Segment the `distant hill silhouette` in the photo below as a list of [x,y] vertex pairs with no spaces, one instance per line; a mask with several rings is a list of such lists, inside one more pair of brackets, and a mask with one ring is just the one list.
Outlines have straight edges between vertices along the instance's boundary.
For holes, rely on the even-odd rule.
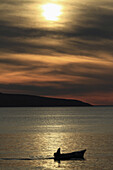
[[32,95],[16,94],[12,94],[0,93],[0,107],[49,107],[66,106],[91,106],[90,104],[80,101],[76,100],[66,99],[60,99],[56,98],[44,97]]

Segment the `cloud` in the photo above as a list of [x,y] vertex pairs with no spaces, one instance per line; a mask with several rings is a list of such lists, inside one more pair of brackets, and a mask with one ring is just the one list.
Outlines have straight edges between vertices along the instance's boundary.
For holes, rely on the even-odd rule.
[[[55,28],[57,29],[42,27],[31,27],[33,28],[23,26],[23,25],[19,26],[11,23],[12,22],[1,21],[0,24],[0,50],[4,52],[5,51],[13,53],[37,54],[47,54],[51,55],[54,53],[66,54],[79,55],[95,56],[98,57],[98,52],[104,52],[113,54],[113,48],[112,50],[113,42],[113,28],[112,30],[113,24],[113,10],[99,6],[95,6],[89,5],[90,6],[82,5],[79,10],[81,11],[78,17],[78,14],[77,17],[79,18],[73,17],[70,23],[67,23],[67,28],[63,29]],[[52,43],[47,44],[47,42],[53,42],[54,39],[54,45],[52,45]],[[37,42],[38,43],[33,42],[33,40],[41,40]],[[41,39],[45,39],[45,43],[43,40]]]
[[[49,95],[48,89],[51,89],[51,95],[56,94],[59,92],[60,95],[69,94],[80,94],[92,92],[108,92],[112,91],[113,83],[113,69],[112,64],[113,63],[100,60],[99,59],[94,62],[93,60],[87,59],[81,59],[73,58],[73,62],[72,63],[72,59],[69,61],[70,58],[65,58],[65,63],[58,56],[55,61],[53,57],[49,57],[45,60],[41,61],[41,59],[34,58],[30,59],[30,58],[26,60],[24,57],[16,56],[12,56],[12,58],[4,58],[0,59],[1,79],[1,83],[7,84],[11,85],[12,83],[15,84],[15,88],[17,83],[21,83],[25,86],[30,85],[31,89],[31,91],[36,89],[36,87],[33,86],[38,86],[37,87],[37,90],[42,88],[42,89],[41,93],[45,93],[46,90],[47,90],[46,95]],[[52,89],[56,89],[57,93],[53,91],[52,90]],[[51,60],[51,62],[48,61]],[[43,88],[47,89],[45,90]]]
[[[112,69],[113,61],[113,12],[112,7],[113,3],[112,1],[90,2],[87,5],[81,2],[76,4],[72,4],[68,1],[69,8],[72,9],[70,13],[67,4],[65,10],[67,18],[63,21],[56,23],[61,26],[53,27],[46,26],[46,24],[37,17],[37,24],[33,24],[35,20],[31,21],[29,12],[27,16],[26,10],[31,11],[30,5],[32,1],[6,1],[1,1],[0,4],[5,5],[5,12],[2,10],[0,14],[5,17],[0,17],[0,61],[1,81],[0,88],[4,91],[7,89],[17,91],[40,95],[55,96],[70,96],[74,97],[89,96],[92,94],[112,94],[113,90],[113,67]],[[21,11],[17,12],[17,2],[19,7],[22,2],[22,7]],[[10,7],[7,14],[7,5],[11,6]],[[21,13],[22,9],[26,13]],[[36,1],[32,2],[36,4]]]
[[[32,94],[37,95],[57,97],[72,98],[81,100],[86,101],[93,104],[112,104],[113,99],[112,95],[113,93],[111,90],[111,85],[101,85],[103,84],[98,85],[92,84],[93,85],[77,84],[64,83],[60,81],[61,82],[53,82],[47,85],[47,82],[43,83],[43,85],[40,83],[35,85],[31,84],[11,84],[0,84],[0,91],[2,88],[2,91],[7,92],[7,91],[11,93],[11,92],[20,93]],[[101,102],[105,99],[104,103]],[[60,88],[58,88],[59,86],[60,84]]]

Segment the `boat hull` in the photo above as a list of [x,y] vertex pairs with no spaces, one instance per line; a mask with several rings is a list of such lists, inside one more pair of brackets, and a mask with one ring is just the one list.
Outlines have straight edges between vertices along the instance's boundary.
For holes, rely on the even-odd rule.
[[64,160],[77,159],[84,159],[84,153],[86,152],[86,148],[85,150],[83,150],[75,152],[63,154],[60,154],[54,153],[54,159],[57,160]]

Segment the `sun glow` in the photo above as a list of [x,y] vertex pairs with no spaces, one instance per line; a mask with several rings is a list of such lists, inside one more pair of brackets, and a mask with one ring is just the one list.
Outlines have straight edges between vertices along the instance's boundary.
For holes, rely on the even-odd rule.
[[60,15],[61,15],[62,12],[61,11],[62,7],[59,5],[51,3],[47,3],[49,4],[46,4],[42,6],[43,12],[43,16],[44,16],[46,20],[55,21],[57,21],[58,20]]

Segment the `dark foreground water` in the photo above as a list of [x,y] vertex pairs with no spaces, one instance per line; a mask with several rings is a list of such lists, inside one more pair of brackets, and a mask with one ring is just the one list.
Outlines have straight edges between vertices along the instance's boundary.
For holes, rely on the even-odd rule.
[[[50,170],[56,169],[61,170],[71,170],[73,169],[78,170],[82,170],[86,169],[91,170],[113,170],[113,107],[67,107],[59,108],[61,107],[53,108],[49,108],[0,108],[0,169],[5,170],[29,170],[34,169],[43,170],[41,169]],[[85,156],[85,160],[77,160],[61,161],[60,163],[56,162],[52,158],[54,153],[58,147],[61,147],[61,152],[71,152],[76,150],[87,149]]]

